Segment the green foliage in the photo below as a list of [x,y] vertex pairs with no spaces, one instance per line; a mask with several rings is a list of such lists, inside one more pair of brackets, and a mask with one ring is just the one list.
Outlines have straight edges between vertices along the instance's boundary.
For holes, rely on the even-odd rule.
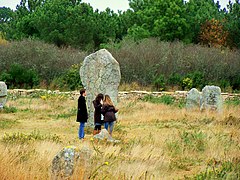
[[[3,107],[3,111],[2,111],[3,113],[16,113],[18,111],[17,108],[13,106],[5,106]],[[0,112],[1,112],[1,111]]]
[[201,172],[195,176],[189,179],[196,179],[200,180],[211,179],[238,179],[240,175],[240,162],[239,158],[233,158],[232,160],[224,161],[218,161],[214,159],[211,159],[208,164],[208,166],[204,172]]
[[174,102],[174,98],[171,96],[167,95],[163,95],[159,97],[158,97],[151,95],[147,95],[145,96],[144,96],[142,100],[146,102],[156,103],[157,104],[162,103],[168,105],[172,105]]
[[166,82],[165,84],[166,81],[164,75],[158,75],[154,80],[154,82],[153,83],[156,89],[157,90],[161,90],[159,91],[165,90],[165,86]]
[[21,65],[19,64],[12,64],[9,70],[10,71],[3,72],[0,77],[1,80],[6,82],[6,83],[10,88],[15,87],[22,88],[26,88],[30,87],[31,88],[34,86],[38,85],[39,81],[39,79],[38,75],[36,71],[32,69],[27,69]]
[[57,119],[62,118],[68,118],[74,116],[76,116],[77,109],[75,108],[71,108],[73,109],[69,110],[69,112],[61,114],[59,114],[57,115]]
[[186,146],[190,149],[196,151],[204,151],[206,147],[206,143],[205,139],[206,135],[201,131],[182,131],[184,132],[180,133],[180,137],[182,142],[184,146]]
[[188,90],[192,88],[193,84],[193,80],[188,77],[187,77],[183,79],[182,82],[182,88]]
[[175,156],[186,151],[191,151],[200,152],[205,151],[206,145],[206,135],[201,131],[184,131],[179,133],[179,139],[171,140],[169,141],[168,139],[166,142],[166,146],[168,150],[170,155]]
[[160,0],[152,1],[144,0],[140,1],[130,0],[129,3],[130,7],[134,10],[135,14],[136,24],[134,28],[138,38],[142,38],[146,38],[146,35],[157,36],[162,40],[171,41],[178,39],[182,40],[184,38],[186,30],[188,27],[187,21],[184,16],[185,8],[183,1],[179,0],[169,1],[171,0]]
[[41,135],[39,131],[34,130],[34,131],[29,134],[21,133],[19,132],[10,134],[6,132],[2,138],[2,142],[6,143],[15,144],[15,143],[22,144],[28,144],[35,141],[50,141],[58,143],[62,142],[59,136],[55,134],[54,135],[48,134],[50,135]]
[[[9,71],[12,65],[17,63],[20,67],[24,67],[23,71],[25,72],[31,69],[35,73],[37,73],[39,80],[40,84],[43,88],[47,88],[54,78],[59,77],[65,72],[70,69],[72,65],[81,63],[88,53],[75,49],[69,48],[61,49],[53,45],[48,44],[37,40],[25,39],[26,40],[10,42],[7,46],[1,46],[0,51],[0,60],[1,64],[0,69],[0,75],[5,72],[4,76],[8,76],[0,80],[10,78]],[[7,86],[10,88],[18,88],[16,87],[11,87]]]
[[[192,87],[202,89],[206,84],[206,83],[203,72],[195,71],[194,72],[187,74],[187,78],[188,76],[192,81]],[[190,87],[190,84],[189,85]],[[187,86],[188,88],[188,85]]]
[[137,26],[135,23],[135,25],[129,28],[128,31],[128,37],[132,38],[136,41],[138,41],[142,39],[150,37],[150,32],[143,27]]
[[15,119],[15,121],[3,120],[1,120],[0,123],[0,129],[5,129],[13,127],[14,125],[18,123]]
[[80,75],[79,76],[80,65],[78,64],[74,64],[60,77],[55,80],[54,85],[61,89],[68,90],[74,90],[79,89],[83,86],[81,82]]
[[180,85],[181,83],[181,78],[182,78],[180,74],[174,73],[170,75],[168,79],[168,84],[172,86],[176,85]]
[[225,26],[227,30],[229,33],[228,45],[232,48],[240,48],[240,30],[239,32],[240,26],[240,20],[239,22],[240,14],[240,2],[239,0],[235,0],[235,2],[231,1],[231,3],[229,0],[228,9],[229,13],[226,13],[226,17]]
[[232,105],[236,106],[240,105],[240,97],[236,97],[238,96],[235,97],[231,99],[227,99],[223,102],[228,105]]
[[223,14],[220,10],[219,12],[219,8],[218,4],[211,0],[190,0],[190,1],[186,3],[186,11],[185,16],[187,20],[189,27],[187,30],[189,32],[186,32],[185,42],[189,42],[198,43],[199,41],[200,26],[207,20],[213,19],[219,19],[223,18]]

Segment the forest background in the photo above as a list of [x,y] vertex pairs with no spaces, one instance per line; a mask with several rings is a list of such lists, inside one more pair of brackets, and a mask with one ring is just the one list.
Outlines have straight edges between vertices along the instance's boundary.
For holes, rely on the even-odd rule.
[[35,87],[65,90],[74,90],[82,87],[79,75],[79,69],[85,57],[98,49],[105,48],[109,50],[120,64],[122,76],[121,87],[126,90],[129,83],[133,88],[146,87],[156,90],[168,90],[181,89],[186,90],[194,87],[200,89],[206,85],[218,85],[225,91],[240,91],[240,76],[239,72],[240,62],[240,0],[228,4],[227,8],[221,9],[219,3],[212,0],[191,0],[187,2],[180,0],[129,0],[129,10],[116,13],[108,8],[104,11],[94,10],[91,5],[77,0],[22,0],[14,11],[5,7],[0,8],[0,80],[6,82],[9,88],[31,88]]

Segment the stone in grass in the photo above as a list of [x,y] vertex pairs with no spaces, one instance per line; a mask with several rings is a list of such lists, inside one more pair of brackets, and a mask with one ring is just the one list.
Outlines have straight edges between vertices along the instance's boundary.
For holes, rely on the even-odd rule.
[[85,159],[89,159],[92,153],[92,152],[89,148],[85,147],[79,150],[77,147],[73,146],[66,146],[68,147],[64,147],[54,158],[52,162],[52,177],[53,179],[57,179],[63,177],[69,177],[73,174],[75,166],[75,165],[80,158]]
[[94,135],[94,138],[97,139],[104,140],[102,139],[107,139],[107,141],[116,143],[120,142],[120,140],[116,140],[113,138],[112,137],[108,132],[106,129],[102,129],[99,134]]

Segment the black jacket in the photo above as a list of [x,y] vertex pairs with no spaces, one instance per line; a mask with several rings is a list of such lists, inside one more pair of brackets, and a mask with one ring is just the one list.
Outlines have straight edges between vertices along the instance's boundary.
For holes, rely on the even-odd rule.
[[109,122],[116,121],[116,118],[115,113],[119,111],[113,106],[109,105],[103,105],[102,109],[101,111],[104,117],[104,122]]
[[87,122],[88,116],[87,108],[86,105],[86,101],[84,96],[80,96],[78,99],[78,107],[77,116],[77,120],[75,121],[80,122]]
[[103,121],[101,119],[101,111],[102,105],[99,101],[95,100],[94,99],[93,104],[95,109],[94,114],[94,123],[102,123]]

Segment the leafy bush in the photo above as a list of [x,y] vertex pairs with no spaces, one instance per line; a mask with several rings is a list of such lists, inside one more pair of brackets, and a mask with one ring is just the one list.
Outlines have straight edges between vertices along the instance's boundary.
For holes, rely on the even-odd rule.
[[162,75],[157,76],[154,80],[154,82],[153,82],[156,89],[157,90],[161,90],[159,91],[165,90],[165,83],[166,85],[165,81],[165,77]]
[[192,81],[192,87],[201,89],[205,86],[206,82],[204,79],[204,75],[203,73],[198,71],[194,71],[194,72],[187,74],[187,78],[188,76]]
[[176,85],[180,85],[181,83],[181,75],[179,74],[174,73],[170,75],[168,79],[168,84],[172,86]]
[[0,78],[1,80],[6,82],[7,85],[11,88],[15,87],[20,88],[31,88],[34,86],[38,85],[39,81],[39,79],[38,75],[36,71],[32,69],[28,69],[19,64],[18,64],[15,63],[11,65],[9,71],[6,71],[1,74]]
[[182,82],[182,87],[184,90],[188,90],[192,88],[193,84],[193,80],[188,77],[187,77],[183,79]]
[[[5,106],[3,107],[3,111],[2,111],[3,113],[16,113],[17,112],[17,108],[12,106]],[[1,111],[0,111],[1,112]]]
[[61,89],[66,90],[74,90],[79,89],[83,87],[80,77],[79,73],[80,65],[81,64],[74,64],[65,72],[58,78],[54,79],[56,80],[52,83],[52,86],[55,86]]

